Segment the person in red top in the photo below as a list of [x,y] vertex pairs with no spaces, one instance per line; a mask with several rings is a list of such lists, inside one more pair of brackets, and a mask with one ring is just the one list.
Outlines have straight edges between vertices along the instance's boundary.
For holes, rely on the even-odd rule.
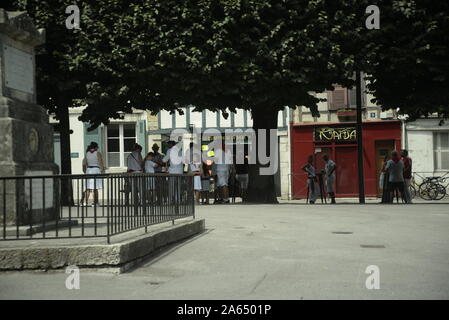
[[405,199],[407,203],[412,203],[412,199],[410,189],[412,174],[412,159],[408,156],[408,152],[406,149],[402,149],[401,154],[402,160],[404,164],[404,174],[403,172],[404,179],[405,195],[406,199]]

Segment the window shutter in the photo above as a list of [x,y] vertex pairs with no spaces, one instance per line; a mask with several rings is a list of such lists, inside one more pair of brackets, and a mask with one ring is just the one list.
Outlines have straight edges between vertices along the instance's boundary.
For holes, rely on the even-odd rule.
[[328,91],[328,104],[329,110],[336,110],[344,108],[347,108],[348,103],[347,102],[347,89],[342,87],[338,85],[336,85],[334,90],[332,91]]
[[146,124],[146,120],[138,120],[137,123],[136,127],[137,135],[136,133],[137,138],[137,142],[142,146],[142,153],[144,157],[146,156],[147,152],[147,143]]
[[103,152],[104,147],[103,142],[103,128],[104,127],[100,126],[95,129],[91,131],[87,130],[90,125],[89,123],[84,123],[84,152],[86,151],[88,146],[91,142],[95,142],[97,143],[99,147],[98,151]]

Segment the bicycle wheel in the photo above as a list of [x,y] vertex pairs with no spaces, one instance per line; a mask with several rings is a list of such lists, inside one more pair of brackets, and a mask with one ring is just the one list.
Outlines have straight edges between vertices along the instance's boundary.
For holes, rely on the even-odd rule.
[[419,196],[424,200],[430,201],[431,199],[432,201],[435,196],[435,191],[432,187],[432,184],[429,182],[423,182],[419,187]]
[[434,191],[435,189],[435,198],[434,196],[433,200],[440,200],[444,198],[446,194],[446,188],[442,185],[438,183],[435,183],[433,186]]
[[412,185],[410,185],[409,188],[411,199],[414,199],[416,197],[417,193],[416,188]]

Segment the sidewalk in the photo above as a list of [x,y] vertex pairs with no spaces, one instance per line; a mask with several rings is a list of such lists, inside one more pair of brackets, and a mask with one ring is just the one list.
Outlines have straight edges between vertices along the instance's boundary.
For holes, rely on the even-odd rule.
[[[152,258],[131,273],[116,275],[82,270],[79,290],[67,290],[64,285],[67,275],[63,273],[0,273],[0,299],[16,298],[79,299],[320,299],[449,299],[449,206],[445,204],[390,205],[372,204],[306,205],[300,202],[275,205],[248,205],[242,204],[198,206],[195,213],[198,219],[205,218],[207,231]],[[368,290],[365,285],[367,277],[366,268],[372,265],[378,266],[380,271],[380,290]]]

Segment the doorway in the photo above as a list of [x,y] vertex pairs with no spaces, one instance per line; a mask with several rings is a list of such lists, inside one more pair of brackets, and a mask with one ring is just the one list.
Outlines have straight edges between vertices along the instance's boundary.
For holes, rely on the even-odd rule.
[[335,157],[335,161],[337,165],[336,176],[336,190],[337,196],[348,197],[352,197],[358,195],[358,189],[357,170],[358,166],[355,160],[357,156],[357,150],[356,146],[340,146],[335,149],[336,154]]

